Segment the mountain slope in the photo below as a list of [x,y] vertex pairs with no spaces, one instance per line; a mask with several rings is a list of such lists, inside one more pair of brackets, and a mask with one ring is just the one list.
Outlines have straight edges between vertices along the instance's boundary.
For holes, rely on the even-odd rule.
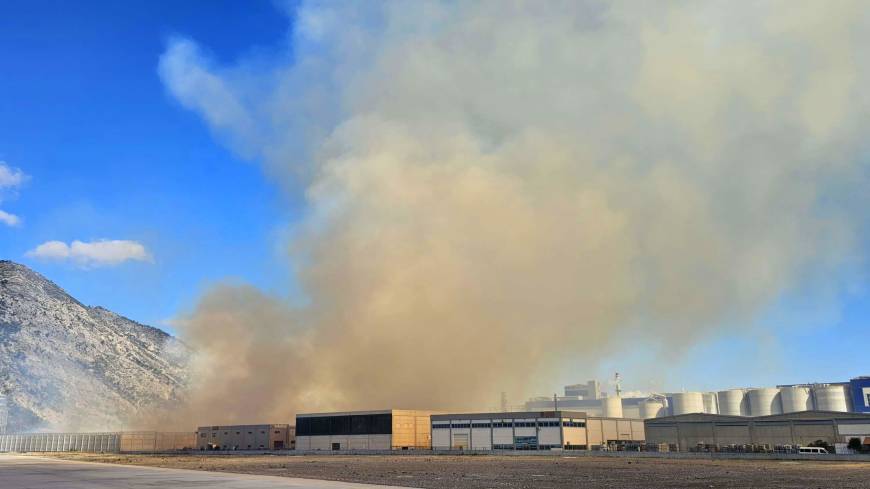
[[47,279],[24,266],[8,261],[0,261],[0,393],[6,392],[9,406],[9,432],[46,427],[69,430],[105,430],[121,428],[140,411],[177,401],[186,386],[185,370],[186,348],[174,338],[159,329],[142,325],[102,308],[85,306]]

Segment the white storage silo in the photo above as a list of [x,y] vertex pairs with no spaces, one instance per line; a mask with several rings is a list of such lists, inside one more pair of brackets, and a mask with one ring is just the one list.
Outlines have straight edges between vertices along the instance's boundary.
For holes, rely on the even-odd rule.
[[759,388],[749,390],[748,393],[751,416],[764,416],[776,414],[782,414],[782,407],[779,389],[775,388]]
[[783,413],[788,413],[812,410],[813,406],[811,395],[810,388],[806,386],[787,386],[780,388],[781,401]]
[[663,401],[652,399],[647,399],[639,402],[639,415],[641,419],[650,419],[666,415],[665,414],[665,409]]
[[719,414],[737,416],[749,416],[749,411],[748,398],[744,389],[732,389],[728,390],[717,392],[719,410]]
[[673,414],[675,415],[695,413],[704,413],[704,404],[702,392],[686,392],[684,393],[676,393],[672,395],[673,403]]
[[623,418],[622,397],[606,397],[601,399],[602,413],[602,417]]
[[702,394],[703,398],[704,412],[711,414],[718,414],[719,412],[716,396],[716,394],[712,392],[706,392]]
[[847,391],[847,386],[843,385],[821,385],[813,387],[813,393],[815,400],[816,409],[824,411],[848,412]]

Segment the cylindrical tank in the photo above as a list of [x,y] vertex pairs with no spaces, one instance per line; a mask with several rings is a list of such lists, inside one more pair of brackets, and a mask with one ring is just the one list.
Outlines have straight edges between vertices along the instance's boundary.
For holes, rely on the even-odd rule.
[[735,416],[749,416],[748,400],[744,389],[731,389],[722,391],[717,392],[719,410],[719,414]]
[[744,389],[730,389],[726,391],[718,391],[717,396],[719,399],[719,414],[723,414],[729,416],[749,416],[749,400]]
[[813,406],[811,398],[810,388],[805,386],[787,386],[780,388],[780,393],[783,413],[788,413],[812,410]]
[[750,414],[753,416],[764,416],[776,414],[782,414],[782,407],[779,389],[775,388],[759,388],[749,390],[748,393],[750,408]]
[[703,396],[704,412],[710,414],[718,414],[719,411],[716,396],[716,394],[712,392],[706,392],[701,395]]
[[813,388],[816,409],[824,411],[848,412],[847,391],[847,386],[843,385],[822,385]]
[[619,418],[623,418],[622,397],[607,397],[602,399],[601,398],[602,414],[603,417]]
[[673,414],[675,415],[695,413],[704,413],[704,404],[702,392],[686,392],[684,393],[676,393],[672,395],[673,403]]
[[649,399],[639,402],[639,415],[641,419],[651,419],[665,415],[663,402],[659,400]]

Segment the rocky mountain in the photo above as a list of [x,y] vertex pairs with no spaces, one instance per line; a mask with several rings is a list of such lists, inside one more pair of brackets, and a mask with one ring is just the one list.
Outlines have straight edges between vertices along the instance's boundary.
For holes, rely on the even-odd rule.
[[139,415],[178,401],[186,386],[185,363],[188,351],[182,343],[159,329],[137,323],[100,307],[89,307],[76,300],[55,284],[25,266],[8,261],[0,261],[0,394],[6,393],[8,408],[8,431],[23,431],[44,428],[81,431],[120,430]]

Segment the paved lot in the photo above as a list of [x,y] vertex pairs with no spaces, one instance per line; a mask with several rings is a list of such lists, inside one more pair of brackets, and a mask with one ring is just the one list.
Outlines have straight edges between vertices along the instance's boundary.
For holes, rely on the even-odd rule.
[[361,484],[281,477],[220,473],[175,469],[105,464],[23,456],[0,455],[0,489],[91,489],[114,488],[132,489],[153,488],[176,489],[208,488],[231,489],[285,489],[289,488],[306,489],[368,489],[389,488],[390,486]]

